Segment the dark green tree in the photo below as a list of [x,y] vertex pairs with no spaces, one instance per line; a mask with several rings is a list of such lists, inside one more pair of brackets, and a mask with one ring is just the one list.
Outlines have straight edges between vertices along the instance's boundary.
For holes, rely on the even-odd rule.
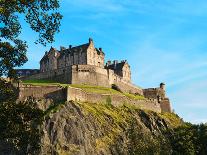
[[59,7],[59,0],[0,0],[0,76],[5,75],[12,78],[15,74],[14,67],[18,67],[24,64],[27,60],[26,53],[27,49],[27,45],[25,41],[18,38],[21,32],[21,24],[18,17],[23,16],[26,22],[29,24],[30,28],[39,34],[39,36],[36,41],[36,43],[40,43],[44,45],[48,42],[50,43],[54,41],[54,36],[56,32],[59,32],[60,23],[62,16],[57,10]]
[[199,126],[197,125],[193,125],[189,123],[186,123],[186,124],[175,129],[174,130],[171,134],[170,139],[173,150],[173,154],[176,155],[199,155],[200,153],[199,154],[202,145],[200,140],[199,133]]
[[199,155],[205,155],[207,152],[207,125],[203,124],[200,124],[198,128],[198,136],[200,144]]
[[[57,10],[59,7],[59,0],[0,0],[0,77],[3,75],[10,77],[15,77],[15,72],[14,68],[23,65],[27,60],[26,53],[27,49],[27,45],[25,41],[21,40],[19,36],[22,29],[19,17],[24,17],[24,20],[27,22],[31,29],[38,33],[39,35],[35,43],[39,43],[44,45],[48,42],[50,43],[54,41],[54,36],[56,32],[59,32],[60,23],[62,16]],[[18,90],[9,82],[5,81],[0,78],[0,139],[0,150],[1,154],[36,154],[39,149],[40,140],[41,136],[40,128],[42,123],[43,115],[44,114],[42,110],[38,109],[33,100],[28,100],[24,102],[16,102],[17,97],[16,95]]]
[[22,155],[27,154],[37,154],[39,150],[40,146],[41,132],[41,127],[43,120],[44,116],[44,112],[41,109],[37,108],[36,102],[35,102],[31,99],[26,100],[28,101],[22,102],[16,102],[17,97],[16,94],[17,89],[9,82],[7,82],[4,80],[0,80],[0,123],[0,154],[18,154]]

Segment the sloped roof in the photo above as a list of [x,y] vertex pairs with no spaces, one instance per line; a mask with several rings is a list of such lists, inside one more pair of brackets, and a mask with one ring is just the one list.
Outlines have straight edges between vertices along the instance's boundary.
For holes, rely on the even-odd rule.
[[85,43],[87,44],[84,44],[77,46],[70,48],[72,49],[69,48],[61,51],[60,53],[60,57],[61,57],[68,53],[73,53],[81,51],[79,50],[86,51],[88,49],[89,45],[89,43]]
[[122,61],[118,63],[109,64],[111,65],[106,66],[107,69],[118,70],[122,70],[122,69],[126,63],[127,64],[128,64],[127,61]]
[[59,51],[53,47],[51,47],[48,53],[47,51],[41,60],[40,61],[40,62],[44,61],[49,60],[48,55],[51,51],[54,51],[58,54],[57,57],[60,55]]
[[98,55],[102,54],[105,55],[105,53],[101,50],[97,48],[96,49]]

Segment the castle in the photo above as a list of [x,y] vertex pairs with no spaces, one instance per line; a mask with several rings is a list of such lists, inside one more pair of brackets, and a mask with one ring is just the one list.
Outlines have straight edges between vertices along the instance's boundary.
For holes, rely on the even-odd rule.
[[40,70],[17,70],[17,73],[21,79],[27,80],[40,79],[45,79],[68,84],[84,84],[89,85],[102,86],[111,88],[116,87],[122,92],[145,96],[147,98],[151,101],[155,101],[161,105],[161,109],[164,111],[171,112],[169,99],[165,96],[165,87],[164,83],[161,83],[159,88],[155,88],[143,89],[131,83],[131,73],[130,66],[126,59],[119,62],[117,60],[109,61],[105,64],[105,54],[102,48],[96,48],[92,39],[90,37],[88,43],[78,46],[73,47],[71,44],[68,48],[62,47],[58,50],[52,47],[43,57],[40,61]]

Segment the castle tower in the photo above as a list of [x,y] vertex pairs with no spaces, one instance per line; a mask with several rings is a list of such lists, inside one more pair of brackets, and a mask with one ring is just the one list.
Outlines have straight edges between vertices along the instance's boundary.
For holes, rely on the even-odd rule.
[[166,97],[166,95],[165,88],[166,90],[165,85],[164,83],[160,83],[159,96],[162,98],[160,99],[165,99]]
[[160,89],[161,89],[165,91],[165,84],[164,83],[160,83]]

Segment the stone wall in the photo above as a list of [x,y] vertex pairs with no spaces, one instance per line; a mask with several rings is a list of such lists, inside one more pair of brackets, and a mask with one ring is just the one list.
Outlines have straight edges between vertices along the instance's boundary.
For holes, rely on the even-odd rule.
[[170,102],[168,98],[163,99],[160,103],[160,107],[161,105],[162,112],[172,112],[171,106]]
[[72,68],[72,84],[83,84],[94,85],[98,86],[111,87],[109,83],[107,72],[107,70],[98,67],[87,65],[74,65]]
[[20,79],[22,80],[33,80],[44,79],[53,81],[62,83],[71,84],[72,78],[72,68],[70,65],[69,67],[53,70],[51,71],[43,72],[26,77],[22,78]]
[[166,95],[165,89],[161,88],[149,88],[147,89],[143,89],[143,93],[146,98],[157,99],[161,98],[159,99],[165,99],[166,97],[165,93]]
[[136,86],[131,83],[127,82],[120,77],[116,75],[113,76],[115,77],[113,83],[111,84],[114,84],[119,87],[121,91],[135,94],[143,95],[143,90],[137,86]]
[[114,84],[117,85],[120,89],[121,91],[126,92],[143,95],[143,93],[142,89],[134,85],[127,81],[126,81],[121,77],[117,75],[113,72],[113,70],[108,69],[104,69],[99,67],[87,65],[74,65],[72,68],[72,84],[85,84],[101,86],[107,87],[111,87],[113,83]]
[[147,100],[149,99],[143,100],[134,100],[127,97],[121,94],[106,94],[88,93],[81,89],[72,87],[64,88],[57,86],[52,85],[48,86],[42,86],[24,85],[20,85],[19,90],[19,100],[22,101],[29,97],[33,97],[37,99],[51,99],[57,101],[68,101],[72,100],[77,101],[95,103],[107,103],[107,100],[111,99],[111,104],[115,106],[119,106],[125,103],[131,104],[143,109],[151,110],[157,112],[171,112],[171,109],[169,99],[167,98],[159,103],[155,100]]
[[127,81],[126,81],[121,77],[117,75],[113,72],[113,70],[101,68],[96,66],[88,65],[74,65],[64,68],[62,68],[50,71],[37,74],[27,77],[23,78],[23,80],[40,79],[46,79],[62,83],[73,84],[84,84],[100,86],[107,87],[111,87],[113,83],[119,87],[121,91],[126,92],[143,95],[143,93],[142,89],[134,85]]
[[106,103],[109,97],[111,100],[111,104],[115,106],[117,106],[121,105],[125,103],[128,103],[136,106],[142,109],[152,110],[153,111],[157,112],[161,112],[161,109],[160,104],[154,101],[146,100],[134,100],[130,99],[127,97],[123,95],[113,94],[105,94],[89,93],[82,90],[83,89],[69,87],[67,91],[67,101],[74,100],[72,101],[77,101],[95,103]]
[[67,90],[62,88],[58,86],[41,86],[25,85],[20,85],[19,90],[19,95],[18,99],[21,101],[23,101],[27,98],[29,97],[33,97],[37,99],[52,99],[56,101],[65,101],[67,98]]

